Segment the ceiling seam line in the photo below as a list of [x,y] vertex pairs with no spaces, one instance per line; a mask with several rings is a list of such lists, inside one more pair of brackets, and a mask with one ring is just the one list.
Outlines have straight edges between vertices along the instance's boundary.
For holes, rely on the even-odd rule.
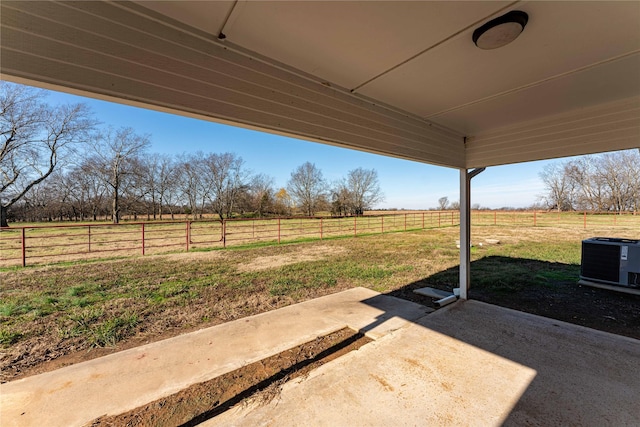
[[429,120],[464,108],[495,99],[517,92],[535,87],[554,80],[569,76],[569,75],[578,73],[612,62],[632,56],[640,53],[640,49],[638,49],[602,61],[569,71],[562,73],[531,83],[501,92],[501,93],[479,99],[425,116],[425,119]]
[[515,1],[480,19],[449,36],[439,41],[414,55],[408,58],[380,73],[351,89],[350,92],[355,93],[359,90],[364,87],[404,65],[410,62],[441,45],[465,32],[470,29],[485,21],[490,17],[516,5],[519,1]]
[[218,31],[217,36],[219,39],[224,38],[226,37],[224,33],[225,28],[231,16],[235,10],[239,0],[235,0],[233,4],[229,10]]

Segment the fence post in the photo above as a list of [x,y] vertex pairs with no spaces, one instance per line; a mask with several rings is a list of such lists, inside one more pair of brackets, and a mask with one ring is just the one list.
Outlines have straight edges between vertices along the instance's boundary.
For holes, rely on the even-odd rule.
[[441,226],[441,213],[439,210],[438,215],[438,228],[442,227]]
[[381,216],[381,233],[384,234],[384,216]]
[[533,223],[534,227],[537,225],[537,220],[536,211],[534,211],[534,217],[533,215],[534,222],[533,220],[534,224]]
[[408,230],[407,229],[407,213],[405,213],[404,218],[404,231]]
[[426,213],[422,212],[422,229],[426,228],[425,227],[425,214]]
[[451,225],[454,225],[454,213],[452,210],[451,215]]
[[323,237],[323,218],[320,218],[320,238],[322,241]]
[[186,222],[185,234],[186,238],[186,249],[187,253],[189,251],[190,239],[190,222],[188,219]]
[[145,223],[142,223],[141,226],[141,230],[142,248],[142,254],[144,257],[145,253]]
[[358,215],[354,216],[354,237],[357,237],[357,216]]
[[281,238],[281,220],[282,219],[278,218],[278,244],[280,244]]
[[583,220],[584,224],[584,229],[588,228],[587,227],[587,214],[585,210],[584,212],[584,216],[583,214],[584,222]]
[[91,225],[89,225],[88,228],[88,252],[91,252]]
[[21,244],[22,250],[21,248],[22,254],[22,266],[25,267],[26,265],[26,251],[25,232],[25,228],[23,227],[21,231]]
[[226,241],[227,233],[226,226],[227,222],[226,219],[224,219],[220,222],[222,222],[222,232],[223,248],[226,249]]
[[494,211],[494,227],[497,223],[497,213],[498,212]]

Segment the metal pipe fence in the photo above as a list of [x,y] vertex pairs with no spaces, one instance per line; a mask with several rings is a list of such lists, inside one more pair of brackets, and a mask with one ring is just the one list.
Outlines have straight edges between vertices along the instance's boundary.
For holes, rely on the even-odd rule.
[[[299,217],[248,219],[161,221],[112,224],[74,224],[40,225],[0,228],[0,267],[20,266],[123,256],[158,254],[172,251],[225,248],[232,246],[258,244],[275,244],[287,242],[358,236],[453,226],[459,224],[459,211],[421,211],[417,212],[376,213],[357,217]],[[564,213],[533,211],[473,211],[471,215],[472,226],[526,226],[543,227],[547,226],[582,228],[605,226],[621,226],[640,227],[640,215],[629,214],[615,215],[608,214]]]

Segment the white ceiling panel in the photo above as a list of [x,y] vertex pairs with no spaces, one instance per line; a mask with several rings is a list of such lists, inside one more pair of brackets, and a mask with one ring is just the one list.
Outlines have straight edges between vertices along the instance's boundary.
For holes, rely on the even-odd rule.
[[185,0],[181,1],[150,1],[144,0],[135,2],[144,7],[181,22],[200,30],[211,34],[217,37],[233,7],[235,2],[232,0],[198,1]]
[[501,96],[467,106],[431,119],[452,129],[458,129],[468,136],[487,130],[520,122],[563,113],[574,109],[587,108],[600,103],[605,103],[640,94],[640,53],[638,53],[573,74],[568,75]]
[[[458,36],[380,78],[358,91],[371,98],[383,100],[390,104],[426,118],[437,117],[448,111],[465,108],[468,104],[484,99],[508,94],[517,89],[558,76],[566,75],[640,49],[640,2],[530,2],[516,6],[529,14],[529,22],[523,33],[511,44],[499,49],[487,51],[476,48],[471,39],[472,30]],[[585,86],[582,98],[586,103],[598,102],[598,97],[605,95],[602,91],[592,91],[589,86]],[[462,127],[471,128],[478,126],[479,118],[466,116],[476,124]],[[608,16],[615,16],[615,22],[602,17]],[[553,97],[545,101],[554,105]],[[576,90],[574,83],[568,82],[571,87]],[[617,78],[613,73],[606,78]],[[463,122],[465,117],[458,115]]]
[[239,2],[224,29],[227,40],[234,44],[268,57],[342,87],[352,89],[478,21],[505,7],[509,2],[350,2],[287,2]]

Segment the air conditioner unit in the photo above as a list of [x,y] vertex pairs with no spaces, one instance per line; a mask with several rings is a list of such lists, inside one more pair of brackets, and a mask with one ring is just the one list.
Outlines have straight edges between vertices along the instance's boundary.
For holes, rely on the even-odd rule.
[[582,241],[582,250],[580,283],[588,285],[637,294],[640,294],[640,240],[617,238],[594,237]]

